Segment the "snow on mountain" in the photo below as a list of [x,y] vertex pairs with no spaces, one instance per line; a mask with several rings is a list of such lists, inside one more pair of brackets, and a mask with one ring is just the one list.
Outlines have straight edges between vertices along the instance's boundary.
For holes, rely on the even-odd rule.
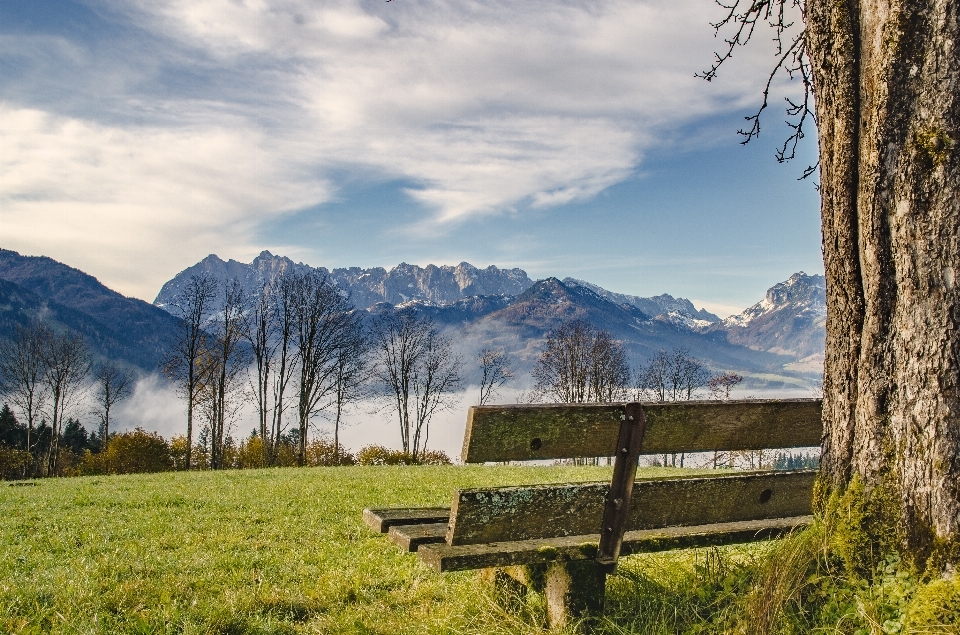
[[163,285],[154,302],[155,307],[165,308],[182,290],[191,277],[206,275],[222,282],[237,279],[246,292],[252,292],[284,271],[299,271],[312,269],[308,265],[294,262],[288,258],[274,255],[264,249],[251,263],[241,263],[231,259],[226,262],[213,253],[196,264],[180,272],[172,279]]
[[785,281],[771,287],[767,292],[764,299],[741,313],[727,318],[703,330],[709,333],[724,333],[728,341],[755,349],[794,356],[801,360],[813,357],[822,356],[825,344],[825,278],[819,275],[810,276],[802,272],[798,272]]
[[567,277],[562,282],[568,286],[574,285],[584,287],[617,304],[629,304],[639,309],[650,316],[665,316],[666,320],[687,328],[694,328],[720,321],[719,317],[703,309],[697,310],[691,302],[684,298],[676,298],[667,294],[647,298],[611,292],[591,283],[581,280]]
[[714,369],[737,369],[747,372],[768,374],[781,372],[783,365],[793,362],[795,358],[751,349],[690,328],[692,319],[676,313],[672,317],[666,314],[653,318],[631,304],[615,302],[585,285],[565,283],[555,278],[547,278],[536,283],[505,307],[464,325],[458,333],[458,341],[474,347],[491,346],[504,348],[517,360],[523,372],[529,372],[541,351],[545,337],[550,330],[571,319],[583,319],[598,328],[605,329],[625,345],[631,365],[636,368],[645,363],[660,350],[687,349]]
[[823,276],[809,276],[802,272],[798,272],[785,281],[770,288],[762,301],[748,308],[738,315],[731,316],[723,320],[724,325],[735,327],[745,327],[758,318],[768,314],[789,309],[813,318],[826,316],[825,295],[825,280]]
[[[798,273],[769,289],[764,299],[739,315],[720,321],[708,319],[687,300],[664,294],[650,299],[616,294],[584,281],[548,279],[533,283],[521,269],[477,268],[465,263],[455,266],[419,266],[403,264],[393,268],[323,270],[352,295],[355,303],[373,313],[402,305],[428,316],[453,333],[458,346],[468,358],[483,346],[501,347],[517,359],[517,372],[528,372],[541,350],[546,333],[568,319],[583,318],[624,342],[633,365],[644,363],[657,351],[685,348],[716,370],[736,370],[766,378],[753,380],[792,385],[822,369],[825,334],[825,287],[823,277]],[[175,333],[177,321],[164,310],[115,294],[88,275],[46,258],[30,258],[0,249],[0,338],[11,337],[14,327],[42,314],[59,328],[83,334],[98,355],[124,361],[147,370],[156,368],[167,342]],[[165,284],[155,301],[162,309],[179,291],[191,275],[207,274],[222,280],[237,279],[251,292],[284,270],[309,269],[308,265],[263,252],[249,264],[209,256]]]
[[[352,301],[362,309],[378,303],[385,302],[395,305],[416,301],[442,305],[470,297],[486,295],[518,295],[533,284],[523,269],[500,269],[492,265],[483,270],[463,261],[457,266],[442,266],[428,265],[424,267],[402,263],[389,270],[381,267],[366,269],[355,267],[329,270],[323,267],[317,268],[350,294]],[[184,270],[163,286],[154,302],[156,306],[164,307],[177,295],[191,276],[207,274],[221,281],[239,279],[246,292],[252,292],[283,271],[312,269],[307,265],[264,251],[248,265],[233,260],[225,261],[213,254],[195,265]]]
[[[795,372],[812,373],[821,363],[824,346],[825,298],[823,277],[798,273],[769,289],[764,299],[740,314],[722,320],[704,309],[697,309],[689,300],[664,294],[647,298],[615,293],[583,280],[550,278],[534,283],[522,269],[478,268],[464,261],[457,266],[421,266],[401,263],[395,267],[318,269],[349,293],[354,304],[373,313],[392,307],[410,307],[447,326],[469,330],[478,328],[491,338],[498,328],[508,326],[516,339],[532,356],[534,344],[550,329],[568,318],[583,317],[630,343],[638,358],[646,358],[653,351],[680,346],[701,350],[712,362],[733,368],[736,359],[742,368],[793,363]],[[191,275],[208,274],[222,281],[237,278],[250,293],[283,271],[311,269],[308,265],[264,251],[249,264],[210,256],[182,272],[163,286],[154,304],[163,307],[176,295]],[[757,358],[743,357],[735,348],[762,354]]]
[[677,327],[694,331],[699,331],[705,329],[716,322],[692,317],[688,313],[679,311],[669,311],[669,312],[658,315],[654,319],[671,324]]
[[[350,294],[352,301],[361,308],[368,308],[380,303],[388,303],[395,306],[442,307],[468,298],[482,296],[517,296],[535,284],[521,268],[503,269],[491,265],[483,270],[463,261],[457,266],[420,266],[402,263],[391,269],[376,267],[367,269],[356,267],[331,269],[317,268]],[[154,303],[163,308],[182,289],[185,282],[193,275],[209,275],[221,281],[238,279],[247,292],[252,292],[283,271],[311,269],[308,265],[264,251],[249,264],[231,260],[225,261],[213,254],[181,272],[162,287]],[[665,294],[647,298],[616,293],[582,280],[567,278],[561,282],[565,285],[582,289],[614,303],[633,306],[647,315],[686,329],[696,330],[720,320],[717,316],[703,309],[698,310],[689,300]]]

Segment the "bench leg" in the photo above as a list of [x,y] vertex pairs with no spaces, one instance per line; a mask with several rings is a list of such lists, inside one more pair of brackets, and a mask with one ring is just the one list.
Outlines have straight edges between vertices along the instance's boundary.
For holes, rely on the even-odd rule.
[[603,611],[606,574],[599,564],[591,560],[556,562],[549,564],[545,572],[544,589],[547,608],[547,619],[549,628],[562,628],[577,619],[600,615]]
[[589,617],[601,615],[604,603],[606,572],[593,560],[579,560],[481,570],[481,577],[492,583],[497,601],[508,610],[518,611],[528,592],[541,594],[545,601],[547,612],[547,626],[552,629],[560,629],[581,618],[588,618],[585,625],[589,631]]

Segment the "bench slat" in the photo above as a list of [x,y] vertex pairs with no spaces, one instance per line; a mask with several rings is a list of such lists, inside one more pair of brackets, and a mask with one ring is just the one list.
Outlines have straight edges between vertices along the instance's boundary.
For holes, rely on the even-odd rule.
[[421,545],[435,543],[445,543],[449,523],[445,522],[413,525],[396,525],[389,528],[388,537],[392,542],[408,552],[416,552]]
[[387,533],[391,527],[401,525],[413,525],[444,522],[445,526],[450,516],[450,507],[436,507],[434,508],[364,508],[363,513],[363,521],[373,530],[380,533]]
[[[445,544],[424,544],[417,551],[423,561],[439,572],[543,563],[562,559],[575,560],[590,559],[595,556],[600,534],[485,544],[452,546]],[[651,530],[630,531],[625,534],[621,554],[649,553],[669,550],[743,543],[779,537],[812,523],[812,516],[794,517],[742,522],[720,523],[687,527],[673,527]]]
[[[704,477],[652,479],[635,481],[626,531],[808,515],[811,511],[811,496],[816,470],[788,472],[767,472]],[[459,490],[455,498],[451,512],[447,543],[451,545],[464,545],[599,533],[605,497],[610,483],[578,483],[572,484]]]
[[[818,446],[822,437],[821,399],[781,400],[658,402],[642,403],[647,421],[642,450],[644,454],[789,448]],[[624,404],[581,404],[527,405],[472,406],[468,412],[462,459],[466,464],[498,461],[613,456]]]

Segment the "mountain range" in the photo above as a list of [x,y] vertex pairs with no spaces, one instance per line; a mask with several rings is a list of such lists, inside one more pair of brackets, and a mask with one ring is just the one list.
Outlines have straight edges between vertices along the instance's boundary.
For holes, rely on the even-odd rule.
[[[403,263],[393,268],[319,268],[349,295],[355,305],[373,314],[392,307],[410,307],[456,333],[456,342],[467,356],[483,346],[503,348],[512,355],[518,375],[531,369],[547,333],[565,320],[579,317],[607,330],[623,342],[635,367],[659,351],[684,347],[714,370],[734,370],[746,375],[753,386],[772,389],[784,386],[803,387],[821,370],[824,341],[825,302],[823,277],[798,273],[771,288],[760,302],[740,314],[722,319],[686,300],[665,294],[647,298],[616,293],[574,278],[531,280],[523,269],[478,268],[464,262],[454,266],[420,266]],[[156,369],[179,321],[165,310],[192,275],[207,275],[222,281],[238,279],[248,292],[256,289],[283,271],[307,270],[310,266],[264,251],[248,264],[211,255],[165,282],[152,305],[111,291],[91,276],[46,257],[24,257],[10,250],[0,250],[0,337],[10,337],[16,325],[38,316],[86,336],[97,354],[126,361],[145,370]]]
[[[607,330],[624,343],[635,367],[662,349],[685,348],[716,370],[736,370],[753,377],[754,384],[770,386],[803,384],[804,379],[820,373],[824,342],[825,297],[823,277],[800,272],[769,289],[765,298],[742,313],[723,320],[704,309],[698,309],[687,299],[664,295],[641,297],[611,292],[587,281],[571,278],[532,281],[523,269],[478,268],[465,262],[455,266],[420,266],[403,263],[393,268],[318,268],[349,295],[356,306],[373,313],[398,306],[411,308],[458,332],[456,338],[465,351],[491,345],[506,349],[515,359],[521,372],[531,369],[547,333],[566,319],[581,318]],[[280,272],[309,269],[307,265],[264,251],[250,263],[225,261],[212,254],[177,275],[163,286],[154,303],[165,308],[192,275],[207,275],[221,280],[238,279],[248,292],[256,290]]]
[[[413,303],[420,307],[445,307],[480,297],[493,296],[516,297],[535,284],[522,269],[500,269],[493,265],[481,270],[465,261],[455,266],[428,265],[424,267],[402,263],[389,270],[379,267],[367,269],[357,268],[317,269],[346,291],[355,305],[364,309],[383,303],[395,306]],[[283,271],[303,271],[311,267],[264,251],[249,264],[231,260],[225,261],[212,254],[185,270],[163,285],[154,302],[159,307],[167,306],[191,276],[208,276],[223,281],[237,279],[249,294]],[[646,298],[610,292],[588,282],[566,277],[562,282],[566,285],[586,288],[615,304],[629,304],[652,316],[667,315],[682,316],[684,324],[692,320],[699,326],[720,321],[719,317],[702,309],[698,311],[688,299],[673,297],[667,294]]]

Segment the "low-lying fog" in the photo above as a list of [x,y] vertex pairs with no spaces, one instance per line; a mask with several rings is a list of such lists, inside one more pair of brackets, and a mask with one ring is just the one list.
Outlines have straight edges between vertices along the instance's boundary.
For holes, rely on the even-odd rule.
[[[186,433],[185,403],[165,379],[157,375],[147,375],[139,381],[130,397],[116,405],[111,415],[111,429],[118,432],[138,427],[158,433],[166,438]],[[382,404],[371,400],[352,406],[340,430],[341,444],[352,453],[367,445],[374,444],[397,448],[401,446],[399,426],[396,414]],[[462,446],[467,409],[478,402],[479,390],[478,386],[470,386],[451,400],[454,404],[447,410],[436,415],[430,425],[428,447],[444,451],[453,461],[458,459]],[[229,433],[236,439],[246,438],[256,426],[256,413],[252,404],[248,404],[232,424]],[[802,390],[786,390],[772,391],[743,390],[734,392],[733,398],[788,398],[811,397],[811,392]],[[515,403],[524,397],[527,386],[501,389],[497,403]],[[312,420],[310,434],[333,434],[333,424],[321,414]],[[89,430],[95,429],[94,417],[76,413]],[[195,436],[203,422],[195,419]]]

